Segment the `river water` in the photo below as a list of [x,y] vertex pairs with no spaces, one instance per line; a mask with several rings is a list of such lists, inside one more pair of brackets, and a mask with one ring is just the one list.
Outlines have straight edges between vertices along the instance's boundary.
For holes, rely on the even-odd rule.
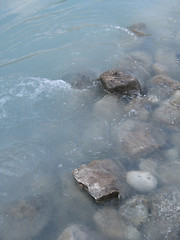
[[[115,112],[113,119],[109,120],[109,115],[97,113],[96,103],[104,97],[105,93],[96,82],[87,83],[85,87],[77,87],[74,83],[78,80],[97,79],[102,72],[117,67],[131,54],[145,53],[151,65],[159,61],[167,70],[167,75],[180,82],[180,0],[151,0],[85,0],[27,0],[0,0],[0,179],[0,200],[1,204],[0,215],[0,240],[31,240],[56,240],[63,230],[71,224],[83,224],[98,232],[103,237],[103,232],[98,230],[93,218],[94,213],[103,206],[97,204],[88,196],[77,187],[72,176],[72,170],[84,163],[88,163],[94,159],[111,158],[117,161],[118,157],[123,159],[122,161],[128,171],[139,166],[130,161],[125,163],[124,156],[116,152],[114,145],[112,134],[115,125],[130,118],[133,111],[129,110],[129,115]],[[159,154],[168,161],[174,160],[179,169],[179,150],[180,144],[179,125],[171,127],[158,125],[151,115],[154,109],[149,109],[150,116],[146,122],[157,125],[160,131],[164,131],[168,140]],[[128,26],[141,21],[148,26],[148,35],[144,37],[139,37],[129,30]],[[24,207],[27,211],[26,215],[34,220],[27,223],[18,211]],[[170,181],[170,185],[179,185],[179,177],[180,169],[172,174],[177,174],[177,180]],[[12,207],[13,218],[9,217],[5,210]],[[30,201],[40,203],[32,211]],[[39,215],[34,217],[33,211],[40,211]],[[150,71],[149,78],[154,76],[154,72]],[[136,121],[143,120],[137,114]],[[16,205],[17,201],[21,201],[22,206]],[[165,177],[166,167],[161,175]],[[141,72],[136,73],[141,80]],[[164,185],[169,183],[167,178]],[[160,181],[159,187],[164,184]],[[125,105],[121,104],[120,109]]]

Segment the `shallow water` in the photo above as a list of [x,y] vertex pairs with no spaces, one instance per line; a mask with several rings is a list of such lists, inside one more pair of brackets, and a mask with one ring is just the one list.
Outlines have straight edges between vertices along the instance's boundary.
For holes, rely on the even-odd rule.
[[[153,104],[145,104],[148,114],[136,109],[133,104],[127,106],[129,99],[117,100],[110,99],[110,112],[106,111],[109,105],[101,105],[101,100],[106,94],[96,81],[92,83],[91,79],[96,79],[102,72],[126,64],[126,58],[130,56],[139,56],[137,52],[146,54],[142,61],[146,66],[143,71],[141,65],[137,65],[133,70],[134,75],[141,81],[145,95],[149,92],[144,86],[147,80],[155,75],[152,65],[157,62],[163,65],[167,69],[166,75],[180,82],[180,65],[179,61],[180,49],[180,4],[178,0],[171,1],[165,0],[120,0],[96,0],[90,1],[58,0],[8,0],[1,1],[0,14],[0,160],[0,199],[1,205],[0,214],[0,239],[4,240],[17,239],[33,239],[56,240],[63,230],[72,223],[83,224],[98,232],[105,239],[93,220],[93,215],[103,205],[98,205],[86,194],[79,189],[72,177],[72,170],[84,163],[88,163],[94,159],[111,158],[116,162],[121,161],[127,170],[139,169],[139,159],[135,156],[135,161],[130,159],[116,145],[116,130],[121,126],[125,126],[124,132],[128,129],[128,120],[145,121],[152,128],[157,128],[156,138],[160,143],[166,141],[158,152],[149,153],[145,158],[154,158],[160,169],[155,174],[159,181],[158,188],[171,185],[178,187],[180,182],[178,175],[180,171],[180,153],[179,122],[174,114],[170,126],[154,120],[153,114],[157,106]],[[37,218],[38,232],[24,230],[23,234],[18,236],[20,223],[13,225],[13,220],[4,219],[3,209],[16,205],[16,201],[39,195],[47,200],[50,209],[46,211],[43,218]],[[138,37],[127,27],[136,22],[144,22],[148,27],[148,37]],[[73,85],[80,77],[83,82],[86,78],[90,79],[86,86],[79,88]],[[159,105],[165,98],[158,93]],[[171,162],[170,175],[166,176],[169,167]],[[157,89],[152,89],[150,94],[155,94]],[[38,222],[45,222],[42,228]],[[162,167],[161,159],[166,159]],[[11,232],[7,234],[6,230],[11,228]],[[175,173],[178,178],[172,178]]]

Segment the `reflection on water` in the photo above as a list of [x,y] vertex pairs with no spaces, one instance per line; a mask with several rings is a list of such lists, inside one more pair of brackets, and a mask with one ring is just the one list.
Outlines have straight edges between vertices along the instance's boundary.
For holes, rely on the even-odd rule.
[[[9,0],[1,2],[0,20],[0,148],[0,240],[20,240],[33,239],[56,240],[69,239],[70,235],[74,239],[144,239],[148,240],[179,239],[180,161],[180,110],[180,65],[179,61],[180,51],[180,5],[178,0],[172,2],[160,0],[156,1],[138,0],[133,1],[101,0],[87,1],[63,0],[57,1],[43,0]],[[95,159],[103,159],[110,158],[116,163],[121,162],[129,173],[138,170],[150,172],[157,181],[157,188],[149,193],[139,192],[138,188],[132,189],[129,197],[121,203],[119,200],[96,204],[86,192],[80,190],[72,176],[72,170]],[[102,72],[122,66],[140,81],[144,95],[132,99],[111,94],[104,91],[97,79]],[[134,31],[128,26],[138,22],[147,24],[146,33]]]

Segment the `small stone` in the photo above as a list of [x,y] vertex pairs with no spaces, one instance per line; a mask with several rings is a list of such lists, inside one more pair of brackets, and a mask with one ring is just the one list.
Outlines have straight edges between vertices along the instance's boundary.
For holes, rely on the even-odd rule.
[[140,236],[140,234],[136,228],[131,225],[127,225],[123,219],[119,216],[117,211],[115,209],[109,208],[104,208],[95,213],[94,218],[95,221],[97,225],[100,229],[102,233],[106,236],[110,238],[121,239],[133,240],[137,240],[141,239]]
[[150,172],[140,171],[128,171],[126,177],[127,183],[132,187],[140,192],[147,192],[151,191],[156,188],[157,184],[157,180],[156,179]]
[[102,74],[101,74],[99,79],[101,82],[104,88],[109,92],[114,93],[118,93],[124,95],[137,95],[141,93],[141,88],[138,80],[130,75],[123,72],[124,71],[118,70],[111,70],[106,72],[105,72]]
[[143,223],[145,222],[148,217],[148,208],[149,202],[146,196],[144,195],[135,195],[130,199],[125,202],[119,209],[119,213],[125,220],[133,225],[133,226],[138,227]]
[[129,30],[133,32],[136,36],[141,37],[149,36],[152,34],[147,33],[147,27],[145,23],[140,22],[138,23],[133,24],[127,28],[129,29]]
[[128,187],[125,181],[125,173],[123,167],[117,166],[113,161],[109,159],[104,159],[106,160],[95,160],[90,163],[87,165],[83,165],[77,169],[76,168],[73,172],[74,177],[79,184],[88,191],[91,196],[97,201],[109,198],[116,197],[123,197],[127,196],[128,192]]

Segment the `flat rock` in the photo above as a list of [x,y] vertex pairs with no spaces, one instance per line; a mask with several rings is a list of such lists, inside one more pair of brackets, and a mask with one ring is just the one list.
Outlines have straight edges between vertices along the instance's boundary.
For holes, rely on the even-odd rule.
[[133,24],[127,28],[129,29],[129,30],[133,32],[136,36],[141,37],[149,36],[152,34],[147,33],[147,25],[144,23],[140,22],[138,23]]
[[113,161],[109,159],[104,159],[106,160],[95,160],[90,163],[87,165],[83,165],[77,169],[76,168],[73,172],[74,177],[79,184],[85,189],[86,189],[93,198],[97,201],[109,198],[116,197],[123,197],[127,196],[128,192],[128,186],[125,182],[125,175],[124,168],[116,165]]
[[110,70],[101,74],[99,79],[101,82],[104,88],[109,92],[114,93],[118,93],[124,95],[137,95],[141,93],[141,88],[138,80],[130,75],[123,72],[124,71],[118,70]]

